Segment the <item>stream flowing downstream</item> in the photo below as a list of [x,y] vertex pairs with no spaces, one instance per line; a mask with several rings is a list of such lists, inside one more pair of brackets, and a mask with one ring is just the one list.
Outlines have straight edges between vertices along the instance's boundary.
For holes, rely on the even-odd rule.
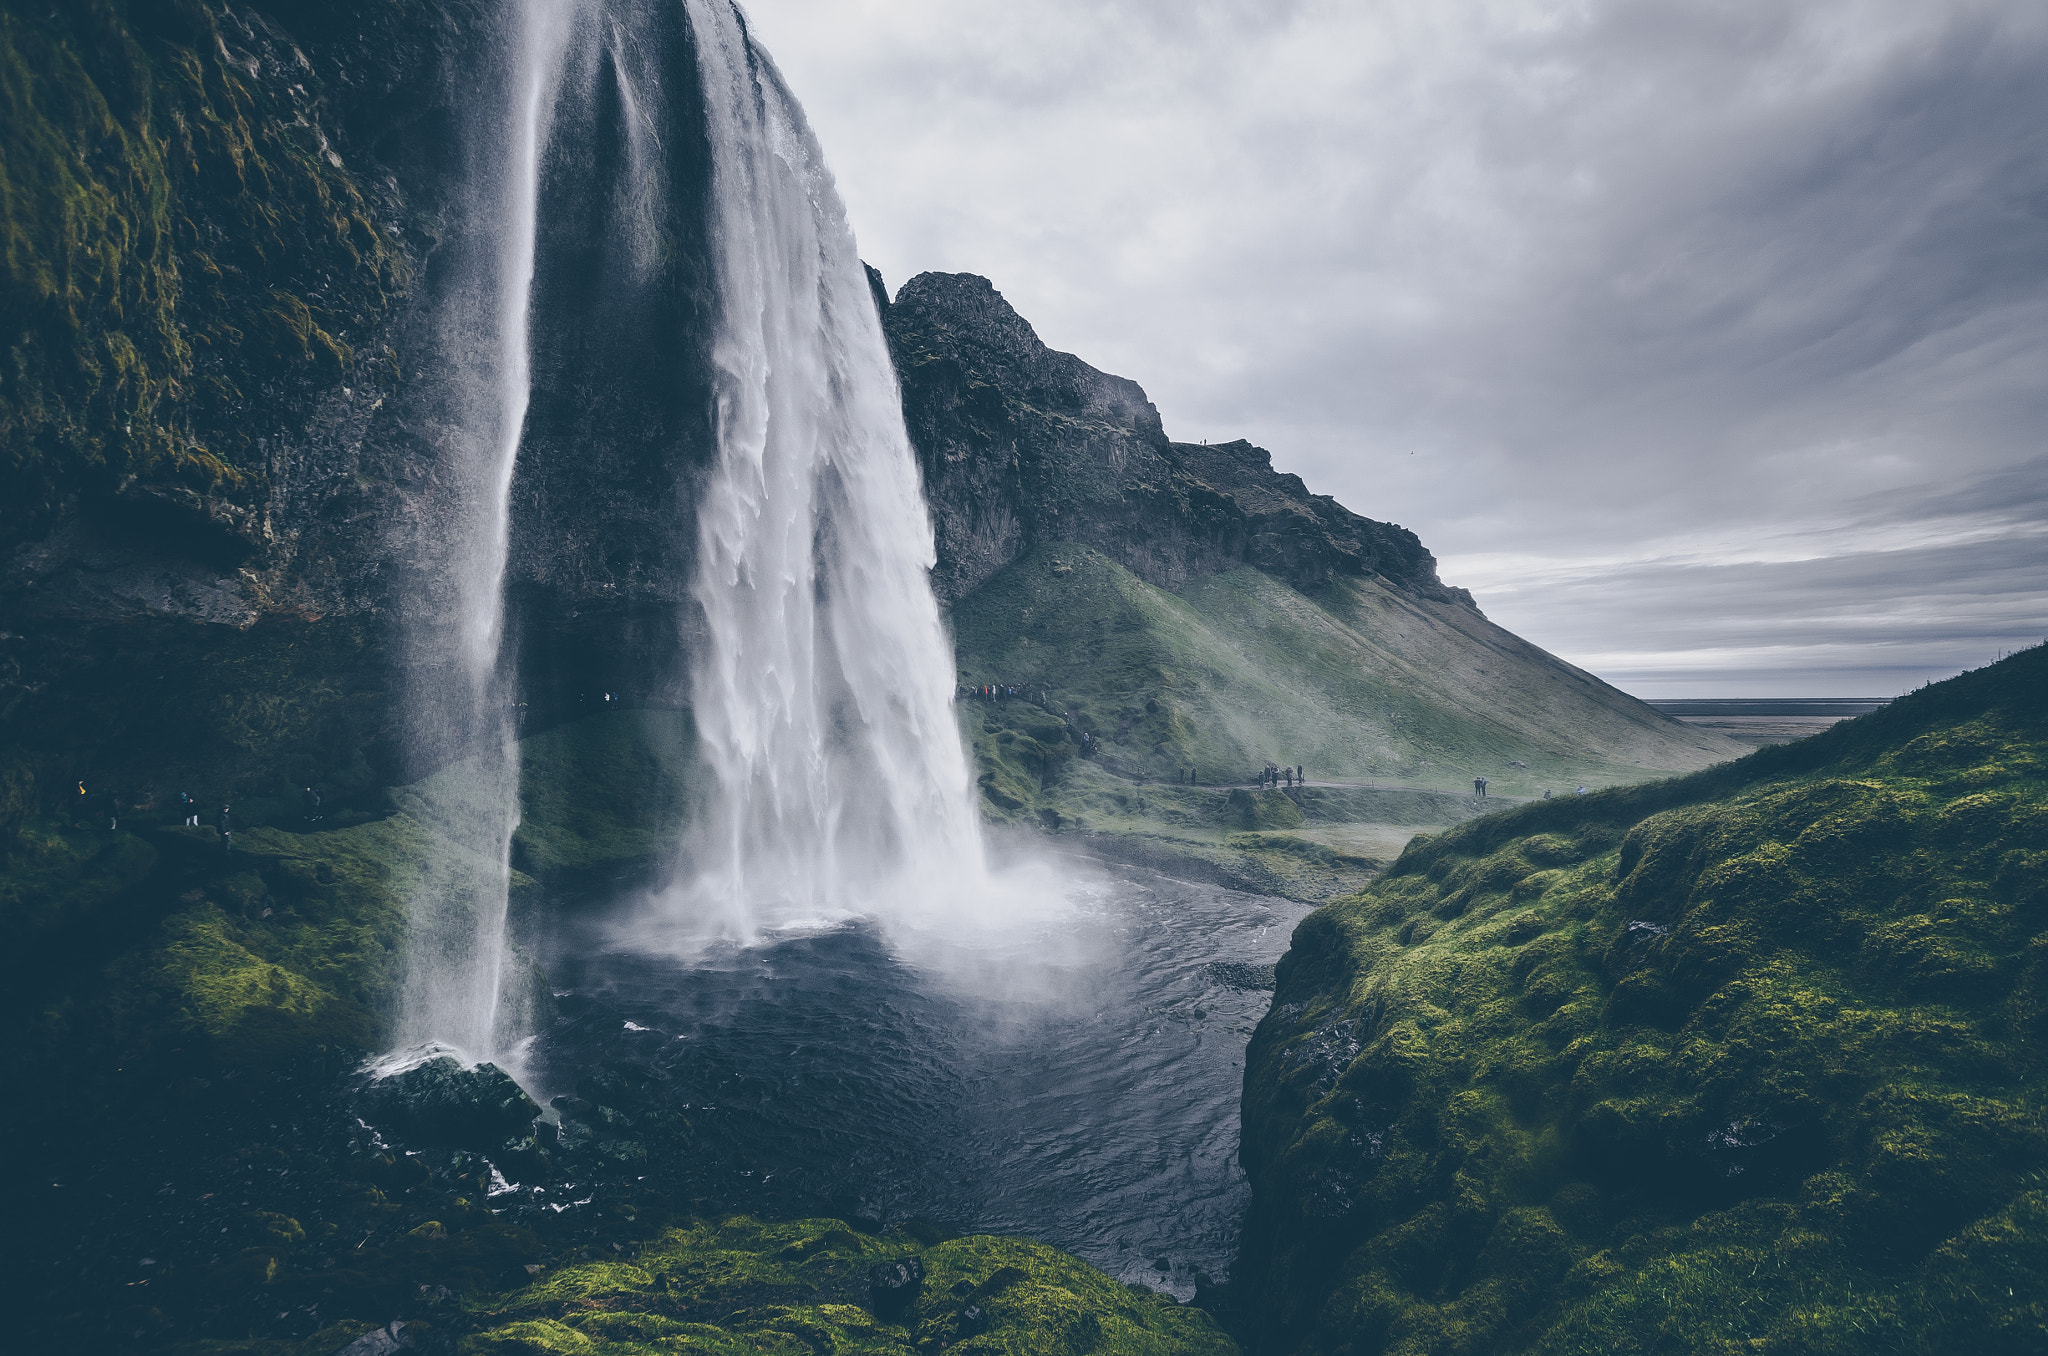
[[[618,1103],[663,1169],[681,1176],[706,1208],[851,1218],[892,1225],[921,1218],[955,1230],[1026,1234],[1069,1249],[1120,1278],[1191,1297],[1199,1277],[1225,1276],[1249,1191],[1236,1161],[1243,1048],[1271,993],[1243,986],[1248,973],[1277,960],[1307,906],[1121,869],[1069,884],[1073,913],[1040,933],[980,946],[965,979],[941,950],[914,964],[868,923],[790,933],[689,958],[613,948],[610,910],[558,924],[547,961],[565,1018],[537,1042],[528,1068],[548,1093],[580,1087]],[[650,1126],[688,1121],[687,1138],[665,1140]]]

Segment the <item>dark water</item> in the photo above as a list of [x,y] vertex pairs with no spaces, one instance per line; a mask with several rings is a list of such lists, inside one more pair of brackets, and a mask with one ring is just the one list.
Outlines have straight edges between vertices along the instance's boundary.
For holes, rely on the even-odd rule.
[[1073,1251],[1117,1276],[1191,1296],[1199,1277],[1225,1276],[1248,1192],[1236,1161],[1243,1047],[1271,994],[1242,987],[1246,972],[1278,958],[1305,906],[1124,870],[1076,888],[1072,914],[992,945],[966,944],[918,964],[903,957],[877,926],[857,923],[689,959],[618,949],[622,912],[587,918],[553,938],[547,962],[566,1018],[535,1045],[529,1071],[548,1093],[572,1089],[626,1111],[658,1170],[707,1208],[829,1214],[887,1223],[923,1218],[960,1230],[1029,1234]]

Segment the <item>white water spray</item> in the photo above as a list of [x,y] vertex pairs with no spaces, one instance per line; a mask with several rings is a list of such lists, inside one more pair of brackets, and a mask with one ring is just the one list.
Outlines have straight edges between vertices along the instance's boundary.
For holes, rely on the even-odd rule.
[[693,699],[704,751],[721,791],[690,846],[670,904],[687,930],[747,940],[765,927],[862,915],[894,916],[910,902],[966,898],[986,876],[968,768],[953,710],[953,656],[929,582],[934,539],[877,310],[833,181],[797,103],[729,0],[685,0],[698,51],[713,157],[713,238],[723,308],[714,348],[719,456],[700,509],[697,597],[708,641],[694,660]]
[[[464,423],[448,470],[459,500],[452,519],[455,661],[446,681],[460,688],[435,704],[444,717],[464,722],[469,757],[410,789],[406,809],[440,839],[413,886],[409,969],[398,1028],[401,1048],[450,1047],[468,1060],[502,1059],[523,1034],[520,1014],[506,1011],[507,928],[511,843],[520,816],[515,682],[504,648],[504,590],[510,534],[510,495],[531,395],[530,315],[535,269],[542,162],[552,107],[579,0],[525,0],[511,17],[510,93],[501,134],[490,137],[487,154],[498,156],[495,201],[485,193],[482,206],[500,226],[494,249],[483,252],[476,286],[490,302],[476,315],[458,306],[451,336],[456,411]],[[415,643],[431,651],[431,636]]]

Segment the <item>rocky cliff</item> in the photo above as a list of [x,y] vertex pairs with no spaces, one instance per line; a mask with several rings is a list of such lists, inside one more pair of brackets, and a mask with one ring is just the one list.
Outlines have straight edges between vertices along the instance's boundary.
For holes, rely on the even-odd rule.
[[[449,458],[478,420],[476,385],[492,377],[480,352],[478,281],[497,245],[488,161],[503,130],[490,114],[506,60],[502,7],[476,1],[222,4],[191,0],[94,0],[76,5],[0,5],[4,258],[0,286],[10,354],[0,394],[0,751],[11,816],[51,805],[79,778],[146,803],[180,786],[245,795],[314,779],[349,794],[423,770],[450,753],[400,735],[400,674],[435,657],[404,638],[433,632],[449,605],[459,506]],[[671,95],[629,127],[615,53],[601,54],[559,116],[580,150],[544,165],[533,309],[535,390],[513,500],[509,609],[537,722],[571,713],[586,688],[670,692],[691,562],[690,488],[711,447],[703,197],[708,155],[683,16],[669,7],[648,24]]]
[[1142,387],[1048,348],[987,280],[976,275],[925,273],[906,282],[891,304],[878,274],[871,277],[903,388],[906,421],[919,455],[934,521],[939,559],[934,585],[946,603],[968,594],[1032,544],[1057,541],[1093,546],[1144,581],[1170,590],[1244,563],[1306,591],[1345,577],[1376,576],[1417,597],[1472,605],[1470,595],[1439,582],[1434,559],[1411,531],[1356,515],[1328,496],[1311,495],[1299,477],[1274,472],[1269,452],[1242,441],[1212,446],[1171,442]]

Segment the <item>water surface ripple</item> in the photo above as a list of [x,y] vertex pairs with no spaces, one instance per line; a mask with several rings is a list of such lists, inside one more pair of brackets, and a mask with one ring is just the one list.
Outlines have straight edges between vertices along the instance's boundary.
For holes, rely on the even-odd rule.
[[1271,995],[1228,982],[1279,957],[1305,905],[1124,869],[1081,888],[1077,912],[1051,936],[1024,939],[965,978],[940,965],[910,963],[872,926],[856,924],[688,958],[601,948],[608,920],[590,916],[558,930],[548,950],[564,1017],[533,1049],[530,1071],[549,1093],[574,1088],[637,1119],[627,1130],[703,1209],[840,1215],[889,1224],[924,1218],[960,1230],[1027,1234],[1072,1250],[1118,1277],[1191,1296],[1198,1277],[1223,1278],[1249,1191],[1236,1161],[1244,1044]]

